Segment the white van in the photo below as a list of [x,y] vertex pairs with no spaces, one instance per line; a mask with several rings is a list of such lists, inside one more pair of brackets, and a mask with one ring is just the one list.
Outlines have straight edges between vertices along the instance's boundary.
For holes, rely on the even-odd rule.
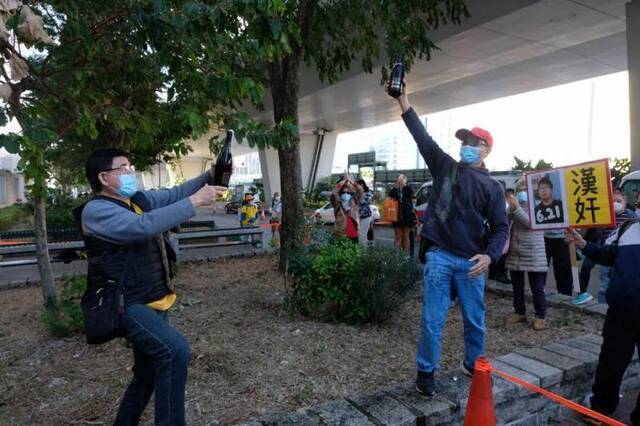
[[[505,191],[509,189],[515,190],[516,185],[523,175],[523,171],[496,171],[494,172],[490,172],[490,176],[501,184]],[[432,180],[421,185],[416,194],[416,203],[415,208],[419,219],[421,222],[427,206],[431,198],[432,186]]]

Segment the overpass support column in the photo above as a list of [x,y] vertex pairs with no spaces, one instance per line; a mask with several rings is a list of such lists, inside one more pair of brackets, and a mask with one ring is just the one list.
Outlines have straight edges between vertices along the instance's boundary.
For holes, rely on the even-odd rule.
[[640,170],[640,0],[633,0],[626,4],[627,47],[629,86],[630,124],[630,150],[631,166],[632,170]]
[[[321,129],[311,134],[300,134],[300,145],[302,184],[303,189],[307,190],[321,179],[331,175],[337,137],[337,133]],[[272,149],[259,150],[260,163],[266,201],[269,206],[274,192],[281,192],[281,186],[279,164],[277,151]]]
[[259,156],[261,171],[263,182],[266,202],[268,207],[270,207],[273,193],[277,192],[281,193],[280,175],[278,153],[276,150],[270,148],[259,151]]
[[311,134],[300,134],[300,143],[302,179],[302,185],[305,191],[311,191],[317,182],[322,179],[331,175],[332,168],[335,151],[337,136],[336,132],[323,129],[318,129]]

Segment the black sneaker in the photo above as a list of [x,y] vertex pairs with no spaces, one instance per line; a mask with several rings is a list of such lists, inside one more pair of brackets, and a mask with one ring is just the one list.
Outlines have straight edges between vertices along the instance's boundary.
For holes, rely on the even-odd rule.
[[474,368],[472,367],[468,367],[463,360],[461,368],[464,374],[470,377],[472,377],[474,372]]
[[429,372],[417,371],[416,387],[416,391],[421,394],[426,396],[431,397],[435,395],[434,372]]

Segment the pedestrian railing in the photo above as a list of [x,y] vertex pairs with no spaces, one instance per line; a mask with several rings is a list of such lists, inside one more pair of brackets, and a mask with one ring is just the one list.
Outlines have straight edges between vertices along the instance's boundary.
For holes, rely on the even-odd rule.
[[[228,228],[215,230],[184,232],[184,226],[181,231],[175,235],[179,249],[184,250],[249,245],[256,247],[262,247],[263,230],[259,227]],[[37,264],[35,244],[21,244],[8,246],[0,246],[0,268],[30,265]],[[48,244],[48,250],[52,263],[68,263],[84,258],[84,241],[77,241],[55,242]],[[188,228],[195,229],[199,227],[190,225]]]

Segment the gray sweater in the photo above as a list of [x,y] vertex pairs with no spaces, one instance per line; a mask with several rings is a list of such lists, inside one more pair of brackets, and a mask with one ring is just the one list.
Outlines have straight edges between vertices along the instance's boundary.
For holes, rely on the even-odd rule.
[[168,189],[145,191],[139,191],[135,197],[144,197],[151,206],[151,210],[139,215],[115,203],[100,199],[95,199],[88,202],[82,212],[82,223],[83,231],[87,234],[115,244],[124,244],[138,242],[158,235],[170,229],[195,216],[196,212],[188,197],[204,186],[208,179],[209,174],[205,173],[178,186]]
[[529,216],[526,210],[519,206],[518,208],[509,212],[509,218],[514,221],[511,231],[511,237],[509,249],[505,265],[507,269],[515,271],[540,272],[545,272],[548,270],[544,237],[544,231],[534,231],[530,230],[530,223]]

